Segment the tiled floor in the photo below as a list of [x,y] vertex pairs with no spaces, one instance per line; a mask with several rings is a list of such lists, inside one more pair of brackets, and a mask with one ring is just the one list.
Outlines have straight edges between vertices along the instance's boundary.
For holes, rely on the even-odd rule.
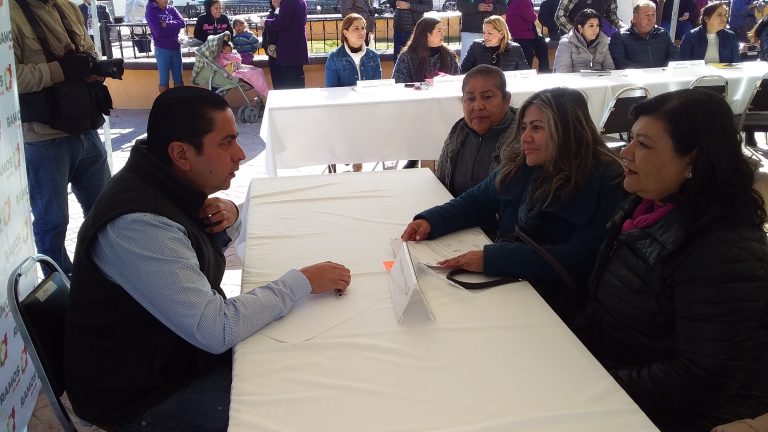
[[[245,151],[246,157],[229,189],[218,194],[238,204],[243,202],[251,179],[266,176],[264,150],[265,144],[258,135],[260,123],[238,125],[240,135],[238,140]],[[148,110],[114,110],[110,119],[112,143],[112,173],[116,172],[124,166],[134,141],[145,136]],[[28,426],[29,432],[43,432],[62,431],[45,396],[41,395],[38,399],[35,410]],[[239,294],[242,264],[238,256],[234,254],[233,247],[227,251],[227,268],[221,286],[229,296]],[[70,214],[66,245],[71,257],[74,253],[75,242],[83,217],[79,204],[71,192],[69,196]],[[280,170],[280,175],[294,175],[319,174],[324,171],[324,165],[293,170]],[[96,427],[79,422],[78,429],[82,431],[101,431]],[[372,169],[375,164],[365,164],[365,169]],[[339,172],[350,168],[339,165]]]

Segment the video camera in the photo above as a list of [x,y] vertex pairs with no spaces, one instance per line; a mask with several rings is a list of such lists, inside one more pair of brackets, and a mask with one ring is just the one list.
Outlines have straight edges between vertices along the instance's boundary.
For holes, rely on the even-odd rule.
[[92,67],[92,73],[96,75],[121,80],[124,73],[124,59],[120,58],[113,59],[108,59],[96,61]]

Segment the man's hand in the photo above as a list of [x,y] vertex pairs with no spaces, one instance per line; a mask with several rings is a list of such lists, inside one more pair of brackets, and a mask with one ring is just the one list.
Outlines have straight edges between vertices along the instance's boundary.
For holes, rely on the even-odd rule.
[[231,201],[215,197],[209,197],[205,202],[199,213],[199,216],[207,227],[206,230],[209,233],[216,233],[225,230],[234,224],[237,220],[239,213],[237,206]]
[[425,240],[428,236],[431,230],[431,224],[427,220],[423,219],[418,219],[413,221],[408,225],[404,231],[401,236],[401,240],[406,241],[415,241]]
[[92,58],[86,54],[69,51],[60,59],[58,61],[63,73],[65,80],[81,80],[90,76],[92,68]]
[[690,16],[689,12],[685,12],[678,20],[680,21],[684,21],[688,20]]
[[396,3],[396,8],[399,9],[410,9],[411,6],[409,2],[401,0],[398,0]]
[[345,292],[351,281],[351,277],[350,270],[343,265],[328,261],[316,264],[303,268],[300,270],[311,283],[311,293],[320,293],[334,290],[340,295]]
[[478,5],[478,11],[483,12],[489,12],[493,11],[493,4],[483,3],[482,3]]
[[454,269],[459,268],[475,272],[483,272],[483,251],[479,250],[474,250],[452,258],[438,262],[437,264],[446,269]]

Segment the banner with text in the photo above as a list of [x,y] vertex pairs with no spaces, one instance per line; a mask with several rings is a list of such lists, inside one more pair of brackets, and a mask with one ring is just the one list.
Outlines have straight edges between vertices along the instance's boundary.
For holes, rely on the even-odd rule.
[[[17,430],[24,430],[32,414],[40,387],[39,380],[32,364],[29,360],[27,350],[17,330],[8,305],[7,284],[11,273],[24,259],[35,252],[31,228],[31,217],[26,173],[24,161],[24,149],[19,111],[10,16],[8,0],[0,0],[0,431],[13,432]],[[21,292],[28,292],[32,287],[23,287]]]

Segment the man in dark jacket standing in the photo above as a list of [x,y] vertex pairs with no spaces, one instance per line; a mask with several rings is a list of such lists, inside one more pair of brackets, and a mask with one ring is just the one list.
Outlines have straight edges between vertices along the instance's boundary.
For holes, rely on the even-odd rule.
[[493,15],[505,16],[507,9],[506,1],[502,0],[457,0],[457,9],[462,13],[461,28],[461,59],[462,61],[473,41],[482,38],[482,26],[485,19]]
[[424,13],[432,10],[432,0],[413,0],[409,1],[401,0],[388,0],[389,5],[394,9],[393,23],[394,31],[393,37],[394,41],[394,63],[399,53],[408,41],[417,22],[423,17]]
[[665,66],[671,61],[679,60],[679,51],[672,41],[666,30],[656,25],[656,7],[654,3],[648,0],[642,0],[633,7],[632,27],[616,33],[612,36],[609,46],[609,51],[617,69],[631,69],[661,67]]

